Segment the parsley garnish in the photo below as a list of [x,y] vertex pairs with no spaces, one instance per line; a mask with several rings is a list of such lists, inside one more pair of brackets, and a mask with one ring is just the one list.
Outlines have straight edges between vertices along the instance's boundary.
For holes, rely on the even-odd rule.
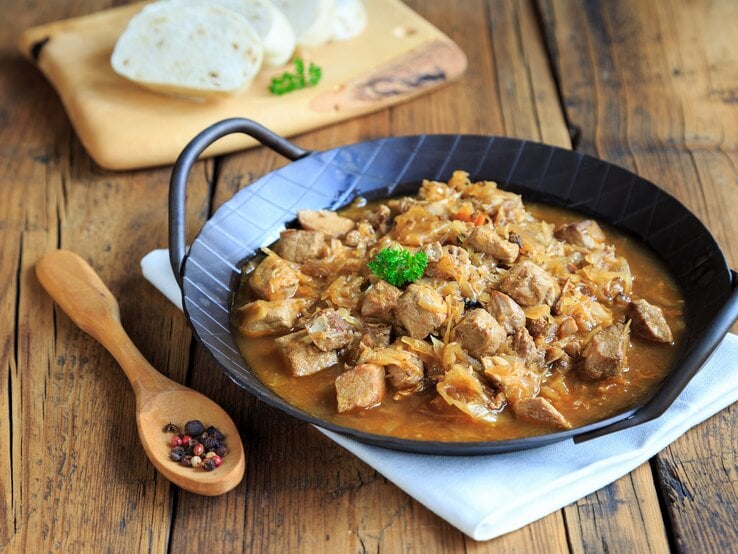
[[307,75],[305,71],[305,65],[302,59],[298,58],[294,59],[295,72],[291,73],[287,71],[280,75],[273,77],[269,88],[270,92],[277,95],[281,95],[289,92],[307,87],[315,86],[320,80],[322,76],[322,71],[320,67],[311,62],[307,69]]
[[420,250],[414,254],[405,249],[397,248],[385,248],[379,252],[367,265],[373,274],[383,279],[389,283],[397,287],[401,287],[422,277],[428,262],[426,253]]

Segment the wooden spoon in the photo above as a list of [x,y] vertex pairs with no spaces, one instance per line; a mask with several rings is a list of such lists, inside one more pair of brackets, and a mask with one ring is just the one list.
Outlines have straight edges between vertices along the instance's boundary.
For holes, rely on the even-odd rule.
[[[118,305],[112,294],[91,267],[74,252],[58,250],[46,253],[36,264],[36,275],[44,288],[74,323],[104,346],[120,364],[132,386],[136,396],[136,418],[139,436],[146,454],[161,474],[181,488],[201,495],[214,496],[227,492],[239,484],[243,477],[245,468],[245,455],[238,431],[232,420],[222,408],[205,396],[165,377],[149,364],[132,342],[121,325]],[[186,421],[200,419],[206,426],[213,425],[226,435],[225,443],[228,450],[221,466],[210,472],[195,468],[183,466],[169,458],[171,434],[162,430],[170,421],[181,427]]]

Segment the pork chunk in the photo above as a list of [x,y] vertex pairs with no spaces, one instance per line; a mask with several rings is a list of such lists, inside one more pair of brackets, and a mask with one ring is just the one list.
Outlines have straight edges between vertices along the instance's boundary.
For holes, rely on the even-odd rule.
[[362,334],[347,351],[346,358],[347,363],[354,364],[360,357],[364,351],[369,349],[374,350],[389,347],[391,340],[391,326],[383,324],[365,324]]
[[339,375],[335,381],[337,399],[338,413],[344,413],[359,409],[367,409],[381,404],[386,391],[384,368],[379,365],[371,363],[365,363],[348,370]]
[[322,232],[331,237],[340,238],[344,236],[354,228],[355,224],[353,220],[339,215],[335,212],[327,210],[299,210],[297,214],[298,219],[303,229]]
[[500,284],[499,290],[513,298],[520,306],[532,306],[542,304],[552,305],[560,294],[560,288],[555,278],[549,273],[531,261],[525,260],[513,266]]
[[626,362],[626,358],[629,333],[627,328],[622,324],[615,324],[602,329],[593,336],[581,351],[583,362],[580,368],[580,373],[585,379],[596,380],[603,379],[615,376],[621,373]]
[[497,233],[493,225],[487,224],[475,227],[464,243],[464,246],[489,254],[503,263],[508,265],[514,263],[518,257],[520,249],[518,245],[502,238]]
[[506,333],[504,329],[490,313],[483,309],[477,308],[467,312],[453,330],[453,337],[466,350],[473,355],[477,356],[494,353],[505,341]]
[[447,317],[447,307],[442,297],[437,291],[426,285],[410,284],[398,300],[394,312],[396,318],[412,338],[423,339],[445,322]]
[[536,397],[518,400],[511,405],[513,411],[517,417],[536,423],[542,423],[559,428],[568,429],[572,427],[571,423],[545,398],[541,397]]
[[411,352],[397,348],[396,353],[396,363],[389,364],[385,366],[387,377],[391,385],[397,390],[413,392],[421,389],[423,384],[424,376],[424,366],[423,362],[419,356]]
[[323,352],[314,345],[310,339],[306,331],[303,330],[275,339],[275,343],[278,349],[289,363],[291,371],[294,376],[305,376],[314,374],[338,363],[338,357],[336,352],[332,350],[327,352]]
[[308,334],[313,343],[320,350],[324,352],[340,349],[347,345],[352,341],[354,334],[354,329],[338,311],[334,309],[323,309],[313,316],[308,322],[305,327]]
[[286,229],[280,233],[280,240],[277,246],[277,253],[286,259],[297,263],[301,263],[309,259],[316,259],[321,257],[325,247],[325,235],[319,231],[315,231],[291,229]]
[[254,271],[250,278],[249,283],[253,291],[261,298],[267,300],[281,300],[293,297],[298,289],[299,281],[299,274],[290,264],[278,256],[270,255],[264,259]]
[[527,366],[535,365],[540,366],[543,360],[543,356],[537,347],[534,339],[525,327],[523,327],[516,331],[512,339],[512,348],[524,361]]
[[643,299],[631,302],[629,306],[627,316],[632,319],[631,327],[634,333],[646,339],[657,342],[668,343],[673,342],[673,334],[668,324],[660,307],[653,305]]
[[283,333],[290,330],[303,312],[312,304],[312,300],[291,298],[289,299],[269,301],[257,300],[244,305],[238,309],[241,317],[238,329],[241,334],[250,337],[257,337]]
[[361,305],[361,315],[368,317],[376,317],[384,319],[390,319],[392,312],[399,298],[402,294],[401,290],[383,280],[375,282],[365,293]]
[[606,237],[604,233],[597,223],[593,220],[584,220],[577,223],[567,224],[560,227],[554,233],[555,237],[564,242],[589,249],[593,249],[604,243]]
[[491,291],[489,301],[486,308],[489,312],[505,330],[508,335],[512,334],[519,329],[525,326],[526,320],[525,314],[521,307],[509,296],[499,291]]

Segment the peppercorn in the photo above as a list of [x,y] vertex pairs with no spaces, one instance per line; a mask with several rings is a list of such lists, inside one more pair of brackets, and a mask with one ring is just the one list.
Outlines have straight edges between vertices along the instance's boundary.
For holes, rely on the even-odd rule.
[[222,463],[223,461],[221,457],[217,455],[211,458],[211,460],[215,466],[215,467],[219,467]]
[[209,451],[214,450],[220,446],[221,445],[220,441],[213,436],[209,436],[204,440],[203,445],[205,449]]
[[201,464],[202,469],[206,471],[211,471],[215,469],[216,467],[215,463],[211,460],[213,459],[208,459]]
[[209,459],[216,456],[216,453],[212,451],[210,451],[205,454],[205,459]]
[[199,457],[201,456],[193,456],[191,459],[191,466],[196,468],[200,466],[202,462],[202,459]]
[[167,433],[169,432],[177,434],[179,433],[178,427],[172,423],[170,422],[164,426],[163,431],[163,432]]
[[225,435],[216,428],[214,426],[210,426],[209,428],[208,426],[207,432],[209,435],[214,436],[217,440],[222,441],[225,437]]
[[222,445],[215,450],[215,451],[217,455],[221,457],[225,456],[228,452],[227,448],[223,445]]
[[205,450],[203,445],[199,443],[197,443],[193,448],[193,452],[195,456],[201,456]]
[[203,423],[199,420],[190,420],[185,425],[185,433],[193,437],[202,434],[205,429]]
[[186,455],[181,458],[180,463],[183,466],[189,467],[192,465],[191,460],[192,460],[192,456]]
[[174,461],[180,461],[183,457],[185,454],[185,450],[182,446],[178,446],[174,448],[173,448],[171,452],[170,453],[170,458]]
[[181,438],[177,435],[174,435],[171,440],[170,444],[172,448],[176,447],[180,447],[182,444]]
[[191,436],[185,434],[180,437],[181,439],[181,444],[184,445],[188,445],[191,440],[192,440]]

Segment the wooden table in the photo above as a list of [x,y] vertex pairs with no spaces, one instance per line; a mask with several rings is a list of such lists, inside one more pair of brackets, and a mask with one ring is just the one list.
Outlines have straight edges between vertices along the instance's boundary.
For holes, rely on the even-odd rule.
[[[0,415],[0,551],[207,552],[368,551],[591,552],[738,551],[738,407],[733,406],[700,425],[633,472],[605,488],[522,529],[484,544],[470,540],[315,430],[255,400],[224,378],[192,338],[182,315],[141,277],[139,259],[150,250],[167,244],[166,210],[169,167],[118,174],[98,169],[82,149],[51,86],[13,48],[19,31],[37,23],[88,13],[113,5],[103,0],[41,3],[2,0],[3,28],[0,39],[0,284],[1,290]],[[307,148],[320,149],[379,136],[432,132],[500,134],[534,139],[591,153],[634,170],[675,194],[709,226],[734,267],[738,266],[738,64],[735,37],[738,4],[730,0],[583,2],[577,0],[497,1],[409,0],[411,6],[452,37],[469,55],[469,70],[460,82],[398,107],[299,137],[296,142]],[[237,490],[219,498],[204,498],[177,490],[157,474],[137,444],[132,393],[113,359],[55,308],[34,277],[33,264],[43,252],[59,247],[73,249],[90,261],[120,300],[123,324],[149,360],[169,376],[211,396],[233,415],[247,444],[247,475]],[[268,151],[254,150],[199,163],[188,202],[192,237],[206,217],[237,190],[284,162]]]

